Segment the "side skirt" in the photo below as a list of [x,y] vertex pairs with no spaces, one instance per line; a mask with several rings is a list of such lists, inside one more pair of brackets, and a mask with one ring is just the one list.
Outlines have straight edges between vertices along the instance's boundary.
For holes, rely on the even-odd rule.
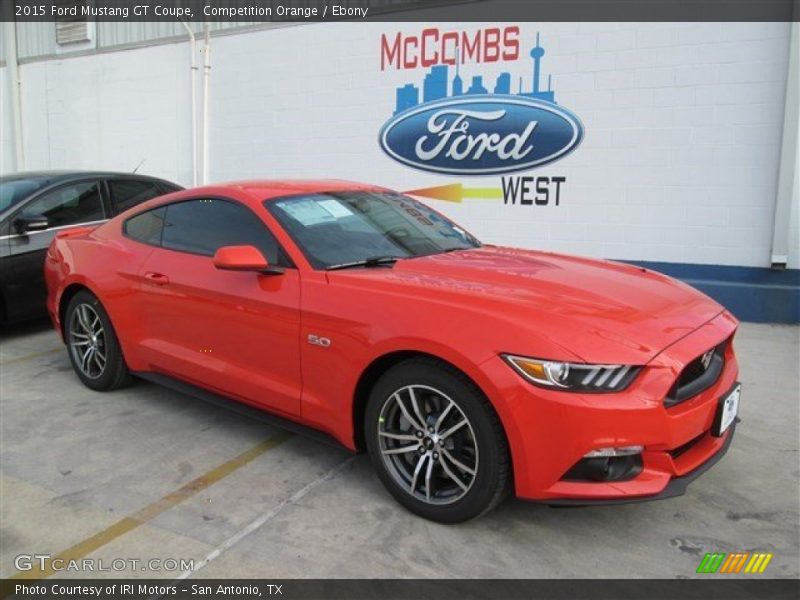
[[149,372],[131,372],[134,376],[209,403],[246,417],[299,435],[327,445],[352,452],[333,437],[326,433],[240,402],[164,374]]

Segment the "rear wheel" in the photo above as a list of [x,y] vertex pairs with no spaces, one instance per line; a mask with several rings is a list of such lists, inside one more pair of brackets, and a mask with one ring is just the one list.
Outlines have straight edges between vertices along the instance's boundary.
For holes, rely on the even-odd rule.
[[74,295],[68,305],[65,315],[65,338],[71,363],[77,375],[86,386],[96,391],[108,391],[122,387],[130,383],[131,377],[125,364],[117,337],[109,317],[99,300],[90,292],[83,290]]
[[406,361],[392,368],[379,379],[371,393],[365,416],[365,436],[373,465],[388,491],[402,504],[414,513],[432,520],[449,523],[461,522],[487,512],[502,500],[508,488],[510,467],[507,443],[498,417],[481,391],[458,370],[433,359],[422,358]]

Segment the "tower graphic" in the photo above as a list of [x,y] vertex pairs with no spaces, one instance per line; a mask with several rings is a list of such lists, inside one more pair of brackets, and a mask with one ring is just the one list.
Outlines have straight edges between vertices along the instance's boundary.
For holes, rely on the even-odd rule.
[[529,52],[534,62],[533,73],[533,93],[535,94],[539,92],[539,84],[540,74],[541,60],[545,53],[544,49],[540,45],[540,36],[537,31],[536,46]]
[[510,73],[503,72],[497,78],[494,90],[494,94],[505,94],[507,95],[511,93],[511,77]]
[[419,91],[417,87],[410,83],[396,89],[396,107],[395,114],[419,104]]
[[475,75],[472,79],[471,87],[467,90],[467,94],[476,95],[481,94],[487,94],[488,90],[484,87],[483,82],[483,77],[480,75]]
[[[464,91],[464,82],[460,73],[461,58],[460,49],[456,47],[455,74],[449,87],[448,82],[448,65],[434,65],[425,76],[423,82],[422,104],[445,98],[466,95],[491,95],[483,81],[483,76],[479,74],[472,74],[470,88]],[[547,89],[542,89],[541,82],[542,61],[546,50],[540,45],[540,35],[537,31],[535,46],[531,48],[529,55],[533,62],[532,69],[532,80],[530,91],[524,91],[523,77],[519,77],[519,89],[516,95],[556,104],[552,87],[552,76],[548,75]],[[407,83],[397,89],[394,115],[420,104],[420,89],[412,83]],[[503,72],[498,75],[493,90],[493,94],[504,95],[511,95],[511,73]],[[448,88],[453,91],[448,97]]]
[[544,48],[540,45],[540,35],[537,31],[536,44],[530,51],[530,56],[533,60],[532,89],[530,93],[520,93],[520,95],[539,99],[554,103],[554,93],[551,88],[551,76],[548,76],[548,90],[542,91],[540,87],[541,71],[541,63],[545,52]]
[[456,51],[456,72],[455,76],[453,80],[452,90],[452,96],[458,96],[463,95],[463,82],[461,78],[459,69],[460,65],[459,58],[459,49],[457,46]]
[[425,77],[423,87],[423,99],[425,103],[447,97],[448,85],[447,81],[448,77],[448,65],[437,65],[432,67],[430,71]]

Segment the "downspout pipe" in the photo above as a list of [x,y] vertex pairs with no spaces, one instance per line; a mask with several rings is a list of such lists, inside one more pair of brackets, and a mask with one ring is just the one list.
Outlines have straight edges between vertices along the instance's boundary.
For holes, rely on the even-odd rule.
[[197,118],[197,99],[196,78],[198,69],[196,55],[196,37],[193,31],[185,21],[181,20],[182,24],[186,30],[189,37],[191,57],[190,63],[191,75],[191,112],[192,126],[191,130],[192,148],[192,184],[194,188],[198,185],[198,151]]
[[11,105],[12,121],[14,140],[14,152],[13,171],[24,171],[25,167],[22,121],[21,96],[21,82],[18,62],[16,32],[16,24],[13,20],[3,22],[3,33],[5,55]]
[[791,25],[789,57],[780,161],[774,218],[771,257],[771,269],[785,269],[789,260],[791,215],[792,205],[800,206],[800,137],[800,123],[798,117],[800,113],[800,24],[795,21]]
[[204,35],[205,39],[204,48],[203,94],[203,141],[202,158],[203,162],[202,175],[202,184],[208,184],[209,180],[209,84],[211,65],[210,28],[207,20],[204,25]]

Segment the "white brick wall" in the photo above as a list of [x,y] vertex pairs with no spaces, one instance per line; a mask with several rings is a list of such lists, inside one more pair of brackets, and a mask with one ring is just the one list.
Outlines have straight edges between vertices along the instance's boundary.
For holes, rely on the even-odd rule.
[[[467,200],[461,204],[430,201],[486,241],[616,258],[749,266],[768,265],[782,121],[788,50],[789,24],[647,23],[548,23],[520,25],[521,58],[516,62],[464,66],[460,72],[466,83],[476,73],[492,84],[499,71],[511,71],[514,92],[520,74],[530,86],[530,60],[527,53],[539,31],[545,52],[543,75],[552,74],[557,101],[575,112],[585,124],[585,141],[572,155],[528,174],[566,176],[559,207],[506,206],[495,201]],[[410,81],[420,86],[426,70],[380,71],[380,33],[420,33],[423,24],[339,23],[289,27],[213,38],[211,87],[211,180],[259,177],[335,177],[379,183],[402,190],[459,182],[483,187],[500,186],[500,177],[466,178],[428,174],[402,166],[388,158],[377,145],[377,131],[393,112],[396,87]],[[26,141],[29,168],[102,168],[130,170],[144,157],[143,171],[189,184],[191,180],[188,45],[176,44],[22,66]],[[441,29],[476,30],[480,24],[440,24]],[[798,267],[797,229],[795,225],[792,266]]]
[[27,169],[94,169],[131,171],[144,159],[140,171],[185,183],[191,182],[191,140],[190,91],[188,84],[188,49],[179,43],[128,51],[24,64],[21,68],[22,78],[23,129]]

